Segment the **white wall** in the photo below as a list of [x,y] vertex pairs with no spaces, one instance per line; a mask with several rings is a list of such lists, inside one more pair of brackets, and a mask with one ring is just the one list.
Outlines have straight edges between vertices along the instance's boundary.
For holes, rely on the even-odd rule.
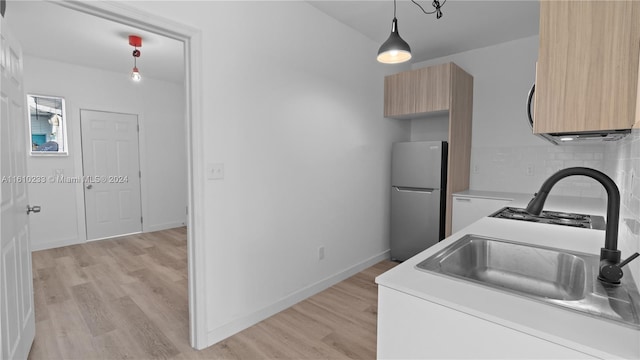
[[436,113],[425,118],[411,120],[411,141],[448,141],[449,121],[449,115],[446,111],[442,114]]
[[[635,252],[640,252],[640,129],[636,129],[628,136],[620,141],[607,144],[605,160],[605,172],[615,181],[619,188],[621,199],[621,208],[619,228],[618,248],[622,251],[623,260]],[[636,259],[629,264],[627,268],[622,268],[625,274],[633,274],[635,282],[640,288],[640,259]]]
[[[474,77],[473,124],[470,188],[476,190],[501,191],[529,193],[535,192],[549,175],[563,168],[574,166],[586,166],[603,170],[604,145],[556,146],[532,134],[526,115],[526,102],[528,92],[535,79],[535,65],[538,53],[538,35],[414,64],[413,69],[453,61]],[[601,186],[588,178],[574,177],[561,181],[552,192],[557,195],[599,197],[603,195]],[[412,120],[412,139],[420,141],[428,132],[428,119]],[[533,168],[533,174],[528,174],[528,168]]]
[[[399,69],[378,64],[375,59],[379,45],[325,15],[304,2],[190,2],[186,4],[172,2],[134,3],[137,7],[202,30],[204,145],[206,157],[202,163],[225,163],[225,180],[206,181],[205,235],[207,264],[205,274],[209,342],[216,342],[247,326],[376,261],[388,257],[390,162],[391,142],[409,140],[409,123],[383,119],[383,76]],[[319,262],[317,249],[325,246],[326,258]]]
[[[146,78],[139,84],[132,83],[127,72],[117,73],[73,65],[29,56],[25,56],[24,69],[24,86],[27,93],[65,97],[66,103],[69,157],[29,157],[27,163],[29,175],[51,176],[56,174],[56,169],[61,169],[65,176],[82,176],[81,144],[80,139],[80,109],[86,109],[138,114],[140,127],[140,143],[142,206],[144,220],[143,231],[152,231],[184,225],[186,220],[186,154],[183,85]],[[81,184],[31,184],[29,188],[31,204],[42,205],[42,213],[30,217],[32,249],[37,250],[78,243],[86,242],[83,190]]]

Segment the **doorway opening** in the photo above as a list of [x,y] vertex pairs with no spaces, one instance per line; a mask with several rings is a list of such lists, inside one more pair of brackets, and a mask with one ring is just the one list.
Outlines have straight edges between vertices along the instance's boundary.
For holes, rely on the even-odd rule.
[[[206,316],[204,316],[204,304],[205,288],[200,269],[204,265],[202,248],[204,244],[197,240],[203,232],[203,223],[196,218],[203,212],[204,173],[202,169],[192,165],[202,163],[203,156],[202,143],[199,137],[201,133],[200,88],[200,35],[199,31],[178,23],[145,12],[121,3],[56,1],[49,3],[85,14],[149,32],[178,41],[183,44],[184,68],[184,124],[186,139],[186,171],[183,175],[187,180],[187,207],[186,212],[187,240],[189,323],[190,343],[192,347],[201,348],[206,344]],[[78,205],[83,197],[78,196]]]

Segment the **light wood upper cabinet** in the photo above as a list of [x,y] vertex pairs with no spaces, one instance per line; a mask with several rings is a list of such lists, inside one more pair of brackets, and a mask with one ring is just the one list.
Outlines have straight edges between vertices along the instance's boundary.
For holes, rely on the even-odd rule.
[[385,93],[384,116],[392,118],[410,118],[431,112],[448,110],[450,106],[451,63],[446,63],[440,65],[432,66],[410,71],[407,71],[385,77]]
[[417,80],[412,71],[403,72],[391,75],[385,77],[384,88],[385,97],[384,100],[384,116],[389,117],[406,116],[415,112],[416,97],[414,96]]
[[415,70],[417,76],[415,113],[426,113],[436,111],[442,111],[450,109],[450,96],[451,68],[450,63],[427,67]]
[[534,133],[574,132],[622,129],[630,129],[635,123],[637,101],[640,42],[640,1],[540,1],[540,42],[536,81]]

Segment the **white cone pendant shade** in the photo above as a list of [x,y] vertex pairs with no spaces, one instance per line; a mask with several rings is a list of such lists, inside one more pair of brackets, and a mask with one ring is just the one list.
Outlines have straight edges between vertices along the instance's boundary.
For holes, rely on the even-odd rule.
[[392,23],[392,29],[389,38],[383,43],[379,49],[377,59],[379,62],[387,64],[393,64],[402,63],[410,60],[412,56],[410,46],[400,36],[398,32],[397,20],[394,16]]

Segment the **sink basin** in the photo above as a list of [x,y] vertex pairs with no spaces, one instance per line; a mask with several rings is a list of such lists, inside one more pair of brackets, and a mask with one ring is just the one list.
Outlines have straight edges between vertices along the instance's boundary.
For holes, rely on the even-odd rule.
[[468,234],[416,265],[417,269],[454,278],[549,304],[607,320],[613,320],[635,328],[640,328],[640,295],[630,273],[626,271],[620,286],[605,285],[596,280],[599,266],[599,256],[552,248],[532,245]]
[[440,261],[442,272],[501,287],[507,288],[528,294],[562,300],[575,300],[584,298],[585,293],[586,267],[584,260],[574,255],[553,250],[520,245],[515,243],[496,241],[485,239],[471,239]]

